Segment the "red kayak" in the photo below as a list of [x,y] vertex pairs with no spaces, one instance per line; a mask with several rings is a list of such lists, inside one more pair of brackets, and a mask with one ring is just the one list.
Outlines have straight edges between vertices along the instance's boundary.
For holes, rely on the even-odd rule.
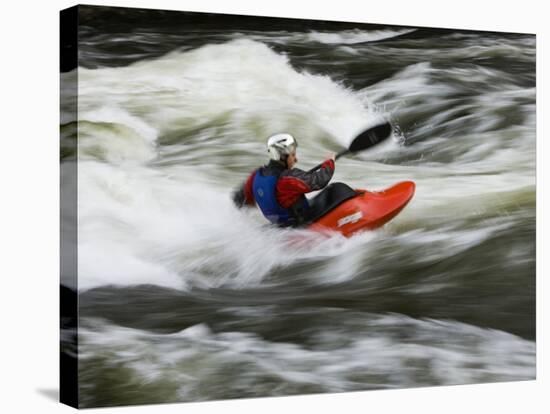
[[382,191],[374,192],[364,190],[356,189],[357,195],[343,202],[327,213],[323,215],[307,227],[308,229],[321,232],[338,232],[347,237],[364,230],[371,230],[382,226],[396,216],[408,203],[413,197],[415,190],[415,183],[411,181],[404,181]]

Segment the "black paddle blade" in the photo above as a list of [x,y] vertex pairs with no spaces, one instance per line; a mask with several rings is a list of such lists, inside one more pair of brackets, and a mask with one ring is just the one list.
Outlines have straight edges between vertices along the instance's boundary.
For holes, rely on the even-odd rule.
[[[338,153],[335,157],[337,159],[349,153],[355,153],[369,148],[385,140],[391,135],[392,129],[390,123],[384,123],[368,129],[359,134],[352,142],[349,148]],[[321,168],[323,163],[322,162],[308,171],[309,173]]]
[[391,134],[392,130],[390,123],[384,123],[368,129],[359,134],[352,142],[349,148],[349,152],[355,153],[366,149],[372,147],[388,138]]

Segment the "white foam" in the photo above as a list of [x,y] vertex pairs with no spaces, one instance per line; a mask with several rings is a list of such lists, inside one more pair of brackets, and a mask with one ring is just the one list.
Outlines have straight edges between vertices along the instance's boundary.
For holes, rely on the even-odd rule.
[[377,30],[367,31],[356,29],[352,30],[335,32],[319,32],[315,31],[308,33],[307,38],[308,40],[328,44],[353,44],[376,41],[399,36],[413,31],[416,29],[390,30]]
[[156,146],[157,131],[139,118],[118,107],[105,105],[97,109],[79,111],[78,146],[78,154],[79,160],[97,159],[113,163],[134,162],[140,163],[154,159],[157,155],[155,146]]
[[[175,177],[169,178],[154,170],[136,165],[114,166],[93,161],[82,161],[79,170],[79,182],[81,189],[79,200],[79,288],[83,290],[103,285],[127,285],[147,283],[186,290],[189,284],[207,287],[229,285],[236,287],[249,287],[259,283],[274,269],[301,260],[313,260],[323,255],[340,256],[347,248],[340,238],[329,239],[317,234],[272,228],[263,223],[257,210],[246,212],[236,211],[226,189],[214,188],[207,184],[191,169],[184,170],[185,182]],[[307,238],[307,244],[297,240],[296,236]]]
[[191,127],[224,114],[234,111],[231,121],[234,129],[241,131],[252,122],[259,124],[261,134],[246,138],[263,140],[265,136],[277,131],[290,129],[302,136],[304,143],[321,132],[334,136],[343,144],[347,144],[354,134],[368,124],[371,113],[354,94],[325,76],[315,75],[295,70],[284,55],[278,54],[262,43],[246,39],[241,39],[222,44],[209,45],[187,52],[174,52],[155,60],[137,62],[127,67],[91,70],[80,68],[80,89],[79,106],[81,111],[97,111],[100,107],[119,108],[134,116],[139,115],[140,123],[161,133],[167,132],[184,126]]
[[[98,325],[98,332],[82,326],[79,331],[80,358],[84,363],[99,350],[110,353],[110,361],[132,369],[136,379],[151,378],[178,384],[181,392],[180,399],[213,398],[219,381],[224,381],[224,393],[240,393],[243,387],[260,395],[268,393],[261,385],[263,379],[268,378],[270,384],[276,381],[279,394],[289,394],[291,387],[314,384],[323,392],[349,391],[358,389],[406,387],[410,386],[466,384],[479,382],[535,379],[535,343],[504,332],[480,328],[452,321],[419,320],[399,315],[378,316],[365,314],[362,318],[350,318],[339,327],[328,326],[308,331],[315,346],[306,347],[291,343],[266,341],[256,334],[240,332],[215,333],[204,324],[193,326],[175,334],[163,335],[109,325]],[[103,334],[102,329],[108,329],[108,335]]]

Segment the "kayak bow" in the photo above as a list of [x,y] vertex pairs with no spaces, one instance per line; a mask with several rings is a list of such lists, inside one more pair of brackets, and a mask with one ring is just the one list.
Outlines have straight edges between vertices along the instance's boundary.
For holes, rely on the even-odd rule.
[[357,189],[358,195],[344,202],[333,209],[308,226],[308,229],[320,232],[338,232],[347,237],[364,230],[371,230],[380,227],[395,217],[408,203],[413,197],[415,190],[415,183],[411,181],[405,181],[394,185],[382,191],[374,192],[365,190]]

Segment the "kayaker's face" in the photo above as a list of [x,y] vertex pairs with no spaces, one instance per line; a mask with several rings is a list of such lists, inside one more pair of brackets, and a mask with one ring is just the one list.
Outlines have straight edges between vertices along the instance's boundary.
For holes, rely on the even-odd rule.
[[298,161],[296,154],[296,152],[292,152],[294,153],[289,154],[287,158],[287,165],[288,169],[292,169],[293,167]]

